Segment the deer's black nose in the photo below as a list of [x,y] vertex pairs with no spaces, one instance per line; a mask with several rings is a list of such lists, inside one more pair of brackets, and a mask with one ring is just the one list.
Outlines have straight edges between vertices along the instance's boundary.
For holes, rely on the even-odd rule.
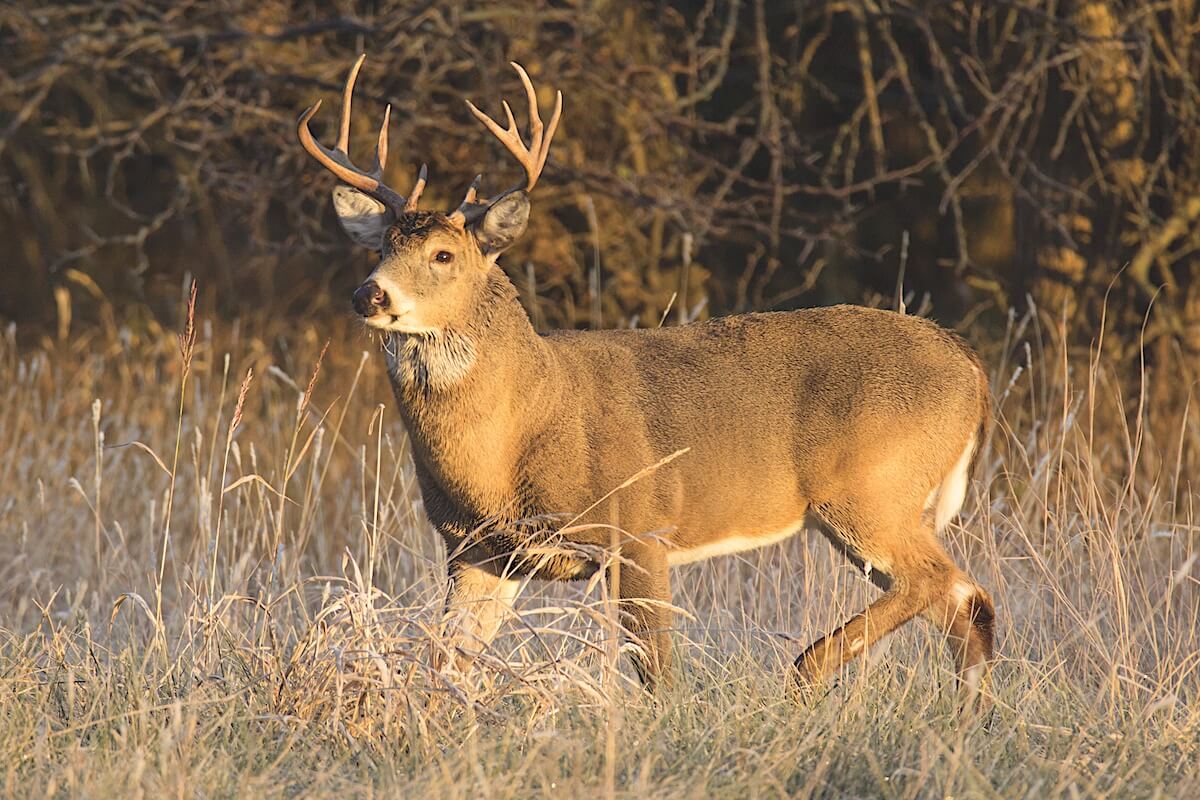
[[353,305],[355,310],[360,316],[369,317],[386,308],[388,304],[388,299],[385,291],[374,280],[368,280],[358,287],[353,294]]

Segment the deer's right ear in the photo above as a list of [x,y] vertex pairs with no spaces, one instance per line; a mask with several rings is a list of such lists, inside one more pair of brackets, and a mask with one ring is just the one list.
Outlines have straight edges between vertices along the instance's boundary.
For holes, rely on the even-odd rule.
[[361,245],[377,250],[382,249],[382,236],[395,220],[393,212],[379,202],[360,191],[340,183],[332,191],[332,199],[335,211],[342,228],[352,240]]

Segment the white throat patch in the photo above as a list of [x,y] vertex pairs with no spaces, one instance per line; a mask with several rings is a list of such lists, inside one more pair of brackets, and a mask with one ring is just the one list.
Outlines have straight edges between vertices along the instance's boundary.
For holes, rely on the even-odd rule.
[[438,390],[452,387],[464,379],[476,361],[475,345],[468,337],[451,330],[437,330],[416,334],[403,334],[391,333],[384,340],[383,347],[391,379],[403,387]]

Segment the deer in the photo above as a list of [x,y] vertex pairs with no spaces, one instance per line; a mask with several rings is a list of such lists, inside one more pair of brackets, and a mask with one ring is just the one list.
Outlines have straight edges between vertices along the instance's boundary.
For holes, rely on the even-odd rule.
[[[458,208],[445,213],[417,208],[429,172],[424,164],[407,197],[384,185],[391,106],[386,107],[371,168],[354,166],[348,152],[353,91],[365,54],[352,66],[345,84],[336,146],[320,145],[309,128],[320,101],[301,114],[297,133],[304,149],[339,180],[331,199],[340,225],[352,240],[379,253],[377,265],[351,296],[361,323],[380,336],[390,384],[407,434],[425,514],[446,543],[448,660],[462,670],[492,642],[528,580],[574,581],[623,565],[614,602],[639,680],[652,692],[671,684],[671,566],[766,546],[815,528],[882,592],[867,608],[806,648],[795,660],[790,691],[810,692],[889,633],[918,616],[930,620],[950,648],[956,681],[968,700],[977,699],[993,658],[995,608],[989,593],[951,559],[940,538],[964,504],[972,470],[990,429],[991,390],[982,361],[963,338],[927,319],[893,311],[848,305],[744,314],[650,329],[536,331],[498,259],[526,230],[531,203],[563,111],[559,91],[549,123],[543,125],[533,82],[515,61],[530,113],[528,146],[506,99],[504,128],[469,101],[468,110],[515,158],[525,178],[488,199],[479,194],[482,176],[475,176]],[[612,504],[619,510],[619,560],[609,556]],[[619,504],[600,503],[620,485]]]

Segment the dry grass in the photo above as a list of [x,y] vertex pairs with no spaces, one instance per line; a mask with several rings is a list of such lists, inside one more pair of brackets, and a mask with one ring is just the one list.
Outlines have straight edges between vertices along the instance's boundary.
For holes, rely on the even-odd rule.
[[610,664],[615,651],[601,586],[530,586],[504,634],[467,680],[452,680],[429,670],[442,582],[440,544],[423,519],[403,435],[373,346],[342,319],[297,326],[261,321],[208,324],[200,313],[186,371],[177,339],[168,332],[85,333],[60,346],[18,349],[11,334],[0,349],[0,781],[9,795],[274,797],[284,795],[586,796],[611,788],[626,796],[1194,796],[1200,789],[1200,532],[1192,505],[1196,481],[1171,453],[1200,445],[1189,393],[1169,364],[1160,373],[1179,414],[1142,407],[1160,379],[1123,385],[1095,352],[1063,360],[1041,355],[1034,325],[1013,332],[1012,343],[989,353],[1002,419],[951,547],[996,597],[1001,619],[991,727],[956,725],[949,661],[922,624],[910,625],[821,699],[796,707],[783,698],[785,669],[804,643],[860,607],[873,592],[816,537],[680,569],[675,574],[681,678],[672,694],[653,702]]

